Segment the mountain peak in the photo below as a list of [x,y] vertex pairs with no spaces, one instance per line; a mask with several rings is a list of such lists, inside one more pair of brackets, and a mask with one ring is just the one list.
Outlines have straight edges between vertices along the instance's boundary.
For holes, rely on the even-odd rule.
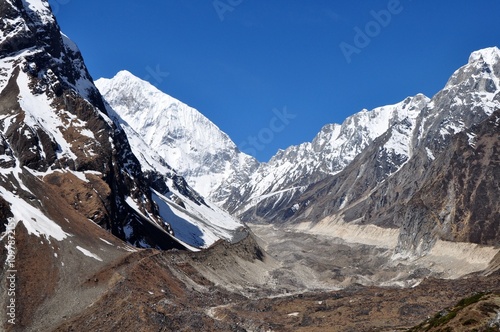
[[500,62],[500,50],[497,46],[493,47],[486,48],[472,52],[469,58],[469,63],[472,63],[483,60],[486,64],[491,65],[493,65]]
[[156,92],[160,92],[159,90],[148,82],[139,78],[130,72],[126,70],[120,70],[114,77],[109,79],[107,78],[101,78],[95,81],[97,84],[102,85],[110,84],[120,86],[124,84],[128,86],[130,85],[137,86],[141,86],[141,88],[151,90],[155,90]]
[[41,19],[42,23],[52,23],[55,21],[50,8],[49,4],[47,0],[24,0],[22,2],[29,15],[33,18],[35,16]]
[[123,91],[127,91],[126,95],[120,97],[122,104],[134,100],[134,106],[127,111],[134,113],[138,112],[142,109],[149,108],[154,108],[161,113],[163,109],[169,105],[176,105],[180,108],[190,108],[189,106],[165,93],[147,81],[136,76],[132,73],[126,70],[121,70],[112,78],[101,78],[95,81],[95,84],[102,93],[111,94],[117,98]]
[[[470,56],[467,64],[455,71],[448,81],[444,90],[454,89],[458,89],[465,93],[469,91],[475,91],[480,94],[496,94],[500,86],[500,50],[496,47],[491,47],[472,52]],[[454,92],[458,93],[458,90]]]
[[40,46],[41,41],[43,45],[50,44],[48,31],[54,30],[56,24],[47,1],[42,0],[10,1],[5,0],[0,3],[1,14],[4,19],[0,23],[0,52],[3,54],[10,54],[21,51],[27,48],[35,46]]
[[236,178],[242,177],[244,182],[248,180],[244,172],[240,172],[240,168],[246,168],[250,171],[257,167],[258,163],[254,158],[240,152],[230,138],[213,123],[197,110],[159,90],[149,83],[135,76],[127,71],[121,71],[111,79],[99,79],[94,83],[122,121],[122,126],[130,126],[148,146],[152,147],[165,162],[175,169],[188,180],[196,190],[206,197],[210,197],[216,201],[223,200],[222,195],[214,194],[225,178],[234,183]]
[[112,80],[119,81],[130,81],[138,84],[149,85],[153,86],[146,81],[141,79],[127,70],[121,70],[114,76]]

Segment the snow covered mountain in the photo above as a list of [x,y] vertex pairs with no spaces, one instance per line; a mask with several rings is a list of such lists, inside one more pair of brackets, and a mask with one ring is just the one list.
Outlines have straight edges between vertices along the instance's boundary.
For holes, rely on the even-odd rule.
[[[487,119],[500,106],[499,83],[500,50],[495,47],[474,52],[466,65],[455,72],[443,89],[431,99],[419,94],[396,104],[362,111],[348,118],[341,124],[330,124],[323,127],[313,141],[279,151],[268,163],[259,163],[239,152],[229,138],[197,111],[166,95],[126,72],[119,73],[113,80],[98,80],[98,85],[107,100],[131,129],[162,154],[165,159],[177,164],[201,191],[220,206],[248,222],[296,222],[304,220],[320,220],[326,217],[338,216],[345,221],[360,221],[394,227],[401,226],[394,214],[397,204],[404,204],[419,188],[427,170],[436,158],[445,151],[455,135]],[[209,137],[210,147],[199,137]],[[206,151],[206,156],[200,158],[199,151]]]
[[[251,208],[255,210],[265,210],[271,206],[275,209],[292,201],[296,195],[302,193],[308,186],[321,180],[328,176],[339,173],[348,165],[370,144],[378,137],[385,133],[389,128],[400,123],[407,123],[414,127],[417,116],[430,100],[423,95],[419,94],[396,104],[377,108],[371,111],[365,110],[347,118],[341,125],[331,124],[324,126],[313,141],[290,147],[277,153],[268,163],[263,163],[258,170],[252,176],[251,180],[240,189],[242,204],[228,210],[241,214]],[[388,148],[402,159],[407,159],[411,153],[408,147],[408,129],[405,128],[403,133],[396,137],[389,143]],[[261,215],[247,214],[246,221],[256,217],[261,219]]]
[[[294,219],[299,215],[310,218],[311,209],[319,212],[311,219],[322,218],[346,209],[352,212],[348,219],[380,220],[389,218],[386,210],[380,210],[375,218],[371,211],[387,205],[384,197],[399,195],[400,184],[390,192],[382,192],[379,198],[381,202],[374,205],[366,201],[364,205],[358,200],[367,198],[375,188],[395,174],[413,158],[421,160],[420,170],[414,174],[406,173],[406,191],[410,193],[411,181],[415,182],[436,156],[443,152],[454,135],[483,121],[500,107],[499,83],[500,49],[493,47],[473,52],[468,63],[454,73],[442,91],[430,99],[420,94],[394,105],[377,108],[371,111],[364,110],[350,117],[341,125],[326,125],[313,141],[281,151],[267,163],[263,163],[236,195],[229,199],[226,208],[239,215],[243,220],[251,222],[279,222]],[[318,203],[318,186],[328,189],[327,194],[320,190],[321,199],[327,199],[326,206]]]
[[334,124],[326,125],[312,142],[294,146],[280,152],[267,163],[259,163],[253,158],[239,151],[234,143],[209,120],[196,110],[171,97],[126,71],[122,71],[111,79],[98,79],[96,85],[117,114],[117,118],[134,131],[166,161],[188,180],[196,190],[228,211],[236,215],[240,214],[264,200],[271,201],[277,198],[284,204],[289,198],[302,191],[309,185],[342,170],[369,144],[394,124],[407,118],[412,124],[428,100],[423,94],[408,98],[397,104],[377,108],[371,111],[365,110],[348,118],[342,125]]
[[[398,252],[406,258],[426,254],[433,246],[437,239],[472,242],[480,244],[497,244],[498,240],[500,214],[498,204],[490,203],[499,195],[500,181],[498,175],[498,164],[495,151],[499,148],[498,112],[500,108],[500,50],[494,47],[473,52],[467,64],[454,73],[442,91],[438,92],[427,104],[413,122],[404,120],[394,125],[370,144],[342,171],[310,186],[300,195],[279,209],[261,209],[252,211],[255,217],[287,223],[325,223],[329,225],[340,223],[369,224],[396,229],[399,234]],[[390,153],[395,142],[404,143],[399,153]],[[409,151],[408,157],[401,157],[401,151]],[[477,197],[480,197],[488,208],[484,208]]]
[[[112,109],[94,85],[78,48],[60,31],[46,0],[0,0],[0,266],[0,303],[0,317],[15,317],[0,324],[1,331],[118,331],[161,330],[218,331],[314,328],[322,331],[336,325],[347,330],[407,327],[473,292],[498,291],[500,220],[500,50],[493,48],[473,52],[467,65],[459,69],[441,92],[430,100],[423,95],[407,98],[403,102],[354,115],[340,125],[325,125],[314,141],[279,152],[269,163],[261,164],[239,152],[231,141],[203,116],[124,72],[121,85],[129,90],[128,96],[109,90],[122,108]],[[170,157],[176,168],[195,168],[192,178],[211,198],[252,220],[286,224],[285,232],[275,225],[254,226],[263,235],[264,250],[244,226],[203,197],[168,162]],[[496,311],[483,319],[490,328],[499,324]],[[373,285],[412,285],[412,289],[377,288]],[[491,296],[477,305],[490,305],[499,299]],[[440,281],[434,277],[463,277],[468,279]],[[418,260],[434,250],[436,258]],[[437,291],[443,296],[428,296]],[[316,235],[307,233],[315,227]],[[339,321],[339,307],[344,311]]]
[[104,97],[114,110],[122,123],[128,126],[140,136],[145,143],[149,146],[191,184],[199,193],[222,206],[234,188],[248,181],[249,175],[253,173],[258,166],[258,162],[252,157],[241,152],[226,134],[221,131],[217,126],[196,110],[160,91],[149,83],[138,78],[126,71],[121,71],[113,79],[100,79],[96,81],[96,85]]
[[0,203],[2,207],[2,232],[8,223],[12,228],[21,223],[31,234],[62,240],[72,235],[71,228],[67,224],[75,221],[94,222],[123,240],[140,247],[171,248],[205,248],[219,240],[237,241],[246,234],[242,224],[209,202],[204,200],[173,170],[143,142],[136,138],[130,146],[124,127],[108,118],[115,113],[103,100],[87,70],[78,47],[62,34],[46,0],[13,1],[1,0],[0,5],[1,10],[0,31]]

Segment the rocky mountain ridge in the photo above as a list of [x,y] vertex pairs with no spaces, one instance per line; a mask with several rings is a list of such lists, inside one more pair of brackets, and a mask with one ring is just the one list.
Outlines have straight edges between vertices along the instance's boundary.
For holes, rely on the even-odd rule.
[[[87,70],[79,49],[60,30],[47,2],[42,0],[20,1],[0,1],[2,9],[0,47],[0,135],[0,152],[2,204],[6,207],[2,227],[11,220],[15,223],[22,221],[29,230],[33,229],[35,234],[49,236],[61,234],[60,225],[66,223],[65,219],[54,215],[55,209],[77,211],[80,217],[98,224],[120,238],[136,246],[164,248],[207,247],[222,238],[230,241],[245,235],[242,224],[208,202],[204,201],[179,175],[151,151],[148,155],[149,162],[135,148],[138,142],[131,146],[125,130],[108,116],[114,112],[103,100]],[[65,204],[56,208],[50,201],[58,191],[65,199]],[[36,221],[40,217],[53,228]],[[47,191],[45,195],[35,192],[35,186],[40,191]],[[180,233],[179,238],[174,237],[175,229]]]
[[[280,151],[268,163],[259,163],[254,159],[238,150],[233,142],[211,122],[196,110],[169,96],[147,83],[127,72],[121,72],[111,79],[98,79],[96,84],[107,101],[122,119],[190,182],[195,189],[233,214],[239,215],[259,202],[273,196],[279,196],[284,193],[292,196],[302,191],[309,185],[344,169],[362,150],[394,124],[406,119],[413,122],[429,99],[421,94],[407,98],[400,103],[377,108],[371,111],[364,110],[346,119],[342,125],[334,124],[325,125],[312,141]],[[399,149],[396,145],[391,148]]]
[[312,142],[290,147],[274,156],[269,163],[262,164],[260,168],[252,177],[252,181],[242,187],[242,204],[238,206],[236,210],[245,221],[272,220],[261,213],[270,208],[278,210],[282,207],[290,204],[295,205],[294,199],[305,191],[308,186],[341,172],[365,149],[376,139],[389,130],[394,130],[394,135],[387,143],[386,154],[393,156],[394,165],[383,168],[390,173],[395,171],[395,165],[399,165],[409,158],[411,154],[408,141],[411,127],[415,125],[416,119],[421,110],[428,103],[429,99],[420,94],[413,97],[409,97],[397,104],[377,108],[371,111],[364,110],[346,119],[342,125],[332,124],[324,127]]
[[138,78],[126,71],[121,71],[112,79],[100,79],[96,81],[96,85],[107,101],[112,107],[117,117],[139,135],[143,141],[186,179],[202,195],[217,203],[224,202],[227,196],[224,191],[229,191],[235,184],[248,182],[250,176],[258,166],[258,162],[252,157],[240,152],[236,146],[225,133],[198,111],[160,91],[149,83]]
[[[362,152],[340,173],[313,185],[299,198],[280,211],[261,210],[255,213],[273,213],[274,219],[289,223],[308,221],[313,223],[327,218],[349,223],[371,224],[398,229],[402,228],[398,250],[410,255],[428,252],[437,238],[448,240],[469,242],[475,237],[474,243],[498,245],[498,237],[492,242],[483,237],[481,241],[473,234],[487,222],[493,235],[497,233],[499,219],[495,203],[489,203],[487,217],[470,218],[473,209],[482,209],[482,205],[474,199],[477,185],[483,188],[482,196],[486,203],[498,196],[499,190],[498,177],[491,174],[498,174],[496,158],[492,153],[498,149],[499,131],[494,125],[500,103],[498,79],[500,75],[500,51],[497,47],[474,52],[471,56],[469,63],[455,72],[444,89],[435,95],[417,118],[410,135],[406,135],[412,155],[398,164],[386,151],[387,143],[405,122],[393,127]],[[428,209],[429,215],[418,214],[420,210],[410,204],[418,195],[435,202],[429,205],[444,204],[438,210]],[[425,190],[429,182],[434,183],[435,188],[449,188],[436,197]],[[459,161],[462,167],[453,167],[455,175],[437,176],[441,172],[450,172],[450,167]],[[458,192],[470,185],[469,196]],[[463,224],[476,223],[472,228],[462,229]],[[476,146],[468,141],[474,142],[474,137],[484,144]],[[388,165],[398,165],[394,172],[389,171]],[[475,176],[470,175],[471,167],[477,167]],[[417,234],[425,234],[425,240]],[[440,231],[433,230],[436,225]],[[444,223],[448,226],[437,226]]]
[[[108,101],[118,111],[118,116],[128,118],[134,130],[152,144],[154,139],[164,155],[183,161],[176,156],[188,153],[194,155],[182,166],[184,171],[195,178],[212,177],[211,184],[196,182],[218,205],[248,222],[286,224],[308,221],[314,223],[329,217],[347,222],[360,222],[396,228],[402,227],[400,212],[416,192],[421,190],[429,169],[440,155],[448,150],[454,136],[486,120],[500,105],[500,49],[493,47],[471,53],[467,64],[453,73],[445,87],[431,99],[420,94],[396,104],[377,108],[371,111],[364,110],[346,119],[342,125],[330,124],[323,127],[313,141],[279,151],[269,162],[260,164],[236,149],[229,138],[198,112],[168,96],[129,74],[122,73],[110,80],[102,80],[98,85]],[[194,133],[199,136],[214,137],[217,152],[208,157],[195,156],[200,151],[212,151],[195,139]],[[182,111],[203,119],[204,126],[197,126],[194,121],[173,123],[171,117],[183,118]],[[217,153],[226,166],[220,167],[212,161]],[[154,132],[163,132],[164,139],[154,138]],[[134,82],[135,89],[123,88],[130,81]],[[129,97],[137,94],[139,102]],[[491,195],[497,194],[492,185]],[[162,142],[169,137],[168,145]],[[413,242],[408,248],[419,245]],[[231,170],[224,173],[221,169]],[[455,237],[442,236],[446,239]]]
[[[275,190],[291,185],[273,175],[258,188],[272,188],[242,215],[276,223],[252,226],[258,237],[195,191],[133,127],[107,104],[93,84],[77,47],[61,33],[46,0],[0,0],[0,265],[0,303],[10,303],[15,292],[15,325],[3,320],[1,329],[7,331],[150,331],[301,331],[320,330],[363,331],[404,329],[417,325],[430,315],[476,292],[492,292],[480,305],[489,304],[483,324],[496,323],[500,259],[498,247],[498,153],[500,116],[498,112],[498,49],[475,52],[468,65],[458,71],[445,90],[430,101],[420,94],[393,106],[352,116],[345,126],[327,125],[314,143],[284,152],[273,162],[293,171],[298,178],[312,170],[288,165],[296,152],[306,159],[321,161],[312,154],[313,146],[330,153],[344,149],[333,162],[313,168],[318,177],[293,196],[272,208]],[[193,118],[206,128],[211,125],[193,111]],[[227,199],[240,189],[233,186],[223,197]],[[0,316],[6,318],[10,308],[1,305]],[[238,153],[228,140],[223,145]],[[229,165],[224,157],[214,164]],[[15,272],[15,290],[9,281]],[[453,324],[465,324],[459,315]]]

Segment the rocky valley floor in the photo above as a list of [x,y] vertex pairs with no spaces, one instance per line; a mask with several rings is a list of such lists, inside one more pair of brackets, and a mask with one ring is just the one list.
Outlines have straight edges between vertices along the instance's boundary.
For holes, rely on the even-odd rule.
[[[395,264],[391,249],[387,247],[348,242],[346,237],[341,238],[293,229],[282,229],[263,225],[251,227],[255,234],[233,245],[221,241],[206,251],[191,253],[181,251],[131,250],[116,250],[107,244],[99,251],[102,257],[113,257],[111,265],[89,259],[99,265],[90,265],[75,279],[67,278],[69,271],[54,284],[53,300],[46,300],[41,306],[22,309],[23,317],[35,317],[31,322],[27,319],[9,330],[14,331],[400,331],[421,325],[416,331],[423,331],[453,326],[450,331],[489,331],[487,327],[497,328],[500,293],[500,274],[496,271],[500,261],[498,254],[491,262],[489,271],[444,279],[442,272],[417,264]],[[470,304],[471,311],[450,309],[461,300],[476,296],[485,292],[484,298]],[[79,266],[65,266],[76,271]],[[431,321],[438,316],[438,323]]]

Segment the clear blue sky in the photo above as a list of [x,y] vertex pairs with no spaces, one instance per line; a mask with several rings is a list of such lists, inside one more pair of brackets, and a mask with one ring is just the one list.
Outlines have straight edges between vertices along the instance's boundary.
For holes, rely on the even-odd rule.
[[[302,0],[147,0],[50,0],[62,30],[79,45],[93,78],[113,77],[119,70],[126,69],[139,77],[147,79],[163,91],[198,109],[231,137],[242,149],[253,154],[261,161],[267,161],[278,149],[312,140],[323,125],[334,122],[340,123],[348,116],[361,110],[399,102],[408,96],[423,93],[431,97],[442,88],[452,73],[466,62],[472,51],[491,46],[500,46],[500,0],[464,1],[384,0],[360,1]],[[286,107],[285,121],[276,116],[276,109],[282,116]],[[257,145],[251,142],[250,137],[256,138]]]

